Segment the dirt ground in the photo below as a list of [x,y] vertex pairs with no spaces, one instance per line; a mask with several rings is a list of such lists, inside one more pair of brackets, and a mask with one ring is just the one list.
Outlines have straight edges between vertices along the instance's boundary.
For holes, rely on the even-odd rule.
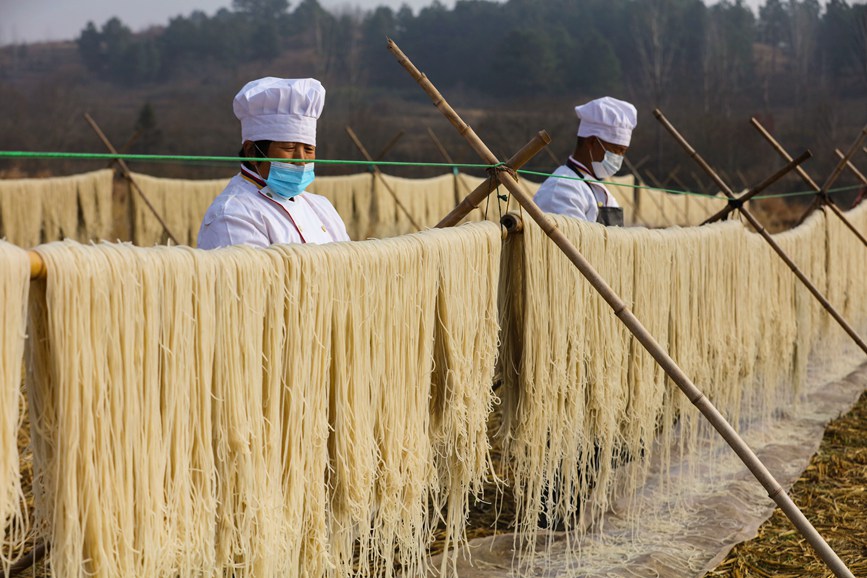
[[[830,423],[825,433],[819,451],[789,493],[793,500],[852,572],[855,576],[867,576],[867,391],[851,411]],[[756,538],[736,546],[725,560],[707,576],[717,578],[726,577],[737,578],[750,576],[799,577],[826,577],[832,574],[780,510],[776,509],[770,519],[760,527]]]

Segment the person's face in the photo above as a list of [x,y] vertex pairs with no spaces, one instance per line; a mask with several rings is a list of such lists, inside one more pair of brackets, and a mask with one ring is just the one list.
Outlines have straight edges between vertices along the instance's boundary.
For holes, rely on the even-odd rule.
[[[268,158],[277,158],[294,159],[308,161],[316,160],[316,147],[305,143],[272,141],[267,151],[261,151]],[[257,171],[264,180],[268,177],[270,170],[270,162],[256,162]],[[254,147],[254,143],[247,141]],[[251,153],[246,156],[254,156]]]
[[594,137],[591,147],[591,153],[593,161],[601,161],[604,157],[606,151],[608,151],[618,155],[624,156],[628,149],[628,147],[607,142],[602,140],[597,137]]

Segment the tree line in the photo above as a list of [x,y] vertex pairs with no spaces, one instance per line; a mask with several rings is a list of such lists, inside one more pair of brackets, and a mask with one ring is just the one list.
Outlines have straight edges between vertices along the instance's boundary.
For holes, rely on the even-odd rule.
[[405,80],[383,49],[386,36],[394,39],[440,85],[495,98],[522,98],[541,93],[549,95],[630,91],[662,105],[673,90],[689,90],[707,108],[724,106],[732,97],[746,94],[766,100],[773,96],[768,83],[792,87],[784,93],[788,98],[801,99],[811,85],[843,92],[867,90],[867,5],[830,0],[823,10],[818,0],[766,0],[755,15],[741,0],[724,0],[709,7],[700,0],[509,0],[503,4],[485,0],[459,0],[451,10],[436,1],[414,14],[407,6],[331,14],[315,0],[303,0],[293,8],[287,0],[233,0],[232,6],[209,16],[201,11],[173,18],[166,26],[135,34],[116,17],[98,27],[90,21],[76,41],[86,68],[108,81],[127,84],[167,81],[182,75],[203,75],[217,68],[240,66],[253,59],[267,62],[286,52],[313,51],[318,74],[342,84],[387,89],[406,89]]

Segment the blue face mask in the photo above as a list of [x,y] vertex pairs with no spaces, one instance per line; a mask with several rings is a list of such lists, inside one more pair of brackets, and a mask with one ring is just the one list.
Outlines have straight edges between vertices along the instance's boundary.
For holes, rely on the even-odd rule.
[[276,195],[285,199],[289,199],[294,197],[305,191],[308,186],[313,182],[315,177],[314,170],[314,163],[293,163],[271,162],[269,174],[265,180],[270,190]]
[[602,162],[592,161],[591,164],[594,174],[599,179],[603,179],[611,177],[620,170],[624,157],[607,150],[600,142],[600,144],[605,152]]

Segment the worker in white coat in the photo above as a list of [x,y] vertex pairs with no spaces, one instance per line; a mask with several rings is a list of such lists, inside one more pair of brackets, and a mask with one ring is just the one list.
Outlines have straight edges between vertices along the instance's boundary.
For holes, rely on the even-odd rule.
[[239,244],[264,247],[274,244],[297,243],[324,243],[349,240],[344,223],[327,198],[306,191],[314,179],[314,162],[316,151],[316,125],[324,105],[325,90],[319,81],[311,78],[289,79],[267,77],[248,82],[234,98],[233,109],[241,123],[242,143],[241,156],[245,158],[272,158],[291,159],[297,162],[244,161],[239,174],[232,178],[221,194],[216,197],[205,214],[198,236],[197,247],[207,249]]
[[604,181],[618,172],[631,140],[631,134],[637,123],[637,110],[632,104],[610,97],[602,97],[574,108],[580,122],[573,154],[539,188],[534,199],[538,206],[545,212],[566,215],[589,221],[599,222],[608,225],[623,225],[623,213],[615,198],[602,183],[592,181]]

